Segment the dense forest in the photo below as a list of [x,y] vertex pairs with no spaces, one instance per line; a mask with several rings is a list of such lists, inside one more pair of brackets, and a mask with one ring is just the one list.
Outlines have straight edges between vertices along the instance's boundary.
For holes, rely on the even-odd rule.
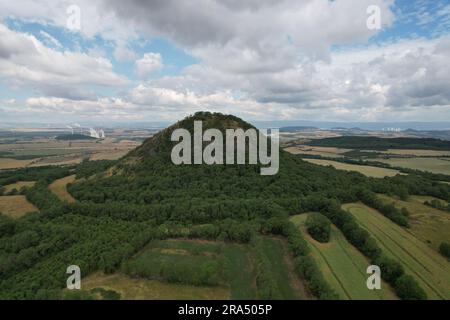
[[313,140],[307,143],[312,146],[334,147],[351,149],[370,150],[404,149],[413,149],[436,150],[450,150],[450,141],[431,138],[412,138],[408,137],[396,138],[383,138],[377,137],[355,136],[344,136],[340,137],[335,137]]
[[[176,128],[182,127],[192,131],[194,120],[205,120],[205,127],[234,128],[238,127],[246,129],[252,127],[238,118],[219,114],[197,113],[154,136],[118,162],[101,161],[93,162],[86,161],[76,167],[25,169],[0,173],[0,187],[18,181],[39,181],[26,191],[26,196],[40,211],[15,220],[0,214],[0,298],[15,299],[36,299],[63,298],[67,266],[75,264],[80,266],[84,276],[99,269],[109,274],[121,268],[134,275],[141,275],[149,271],[141,269],[139,264],[127,264],[127,260],[152,240],[183,237],[246,243],[254,248],[258,262],[257,286],[260,298],[278,298],[277,290],[267,271],[265,257],[258,254],[260,235],[273,234],[285,237],[289,244],[299,276],[306,281],[311,292],[320,299],[334,299],[338,297],[325,281],[308,249],[301,233],[288,219],[290,215],[313,211],[322,213],[309,222],[311,233],[326,242],[331,222],[335,224],[350,242],[372,261],[376,262],[382,267],[385,280],[392,284],[401,299],[425,299],[425,293],[397,262],[385,257],[373,239],[353,220],[351,215],[341,209],[341,203],[361,201],[378,209],[390,219],[402,226],[408,226],[407,215],[391,207],[384,207],[374,199],[375,193],[385,193],[405,198],[411,194],[430,195],[450,201],[450,186],[437,183],[422,176],[413,174],[382,179],[368,178],[359,173],[341,171],[308,163],[296,156],[280,151],[280,171],[275,176],[260,176],[260,165],[173,165],[170,160],[170,133]],[[77,202],[70,204],[59,201],[46,187],[55,179],[75,173],[79,180],[67,187]],[[164,276],[175,281],[183,282],[187,276],[164,265],[153,265],[153,273],[164,268]],[[206,276],[195,280],[200,284],[214,284],[217,278]],[[217,265],[207,265],[205,269],[216,269]]]

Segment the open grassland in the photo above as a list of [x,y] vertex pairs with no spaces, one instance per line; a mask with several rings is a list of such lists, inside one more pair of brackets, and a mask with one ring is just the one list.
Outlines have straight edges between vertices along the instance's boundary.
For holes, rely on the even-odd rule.
[[67,201],[68,203],[72,203],[76,201],[70,194],[67,190],[67,184],[72,183],[75,181],[75,175],[71,175],[54,181],[54,182],[49,185],[49,189],[62,201]]
[[284,149],[284,150],[293,154],[301,154],[316,155],[324,157],[337,158],[343,157],[343,153],[350,151],[350,149],[345,149],[330,147],[324,147],[302,146],[296,146],[294,147],[289,147]]
[[362,227],[368,231],[375,239],[382,250],[385,254],[395,259],[402,264],[406,272],[411,275],[416,279],[427,294],[429,299],[450,299],[450,263],[438,253],[405,229],[397,225],[382,215],[377,211],[366,206],[360,203],[344,204],[343,208],[349,212],[355,217]]
[[315,164],[325,166],[330,166],[330,165],[339,170],[351,171],[355,171],[369,177],[381,178],[394,176],[401,173],[397,170],[369,166],[348,164],[330,160],[314,159],[302,159],[305,161]]
[[168,240],[166,241],[154,241],[134,257],[124,264],[123,269],[124,273],[134,278],[150,280],[157,280],[166,283],[182,284],[187,286],[216,288],[220,293],[227,292],[227,297],[234,299],[256,299],[256,283],[252,256],[248,246],[236,244],[226,244],[222,242],[218,242],[195,240]]
[[416,158],[393,158],[387,159],[377,158],[376,161],[382,162],[397,167],[401,167],[419,170],[424,171],[428,171],[433,173],[450,175],[450,159],[446,158],[423,158],[418,157]]
[[347,241],[342,233],[334,226],[332,226],[329,243],[321,243],[313,239],[308,233],[305,226],[305,222],[308,214],[302,214],[291,217],[291,221],[300,228],[311,249],[312,254],[326,280],[339,295],[341,299],[351,300],[355,299],[362,300],[377,300],[381,299],[388,300],[398,299],[391,288],[387,283],[383,282],[380,290],[369,290],[366,285],[368,275],[366,271],[370,263],[360,252]]
[[101,273],[95,273],[90,275],[82,280],[83,290],[89,290],[99,288],[103,288],[107,290],[113,290],[121,294],[121,299],[128,300],[207,300],[215,300],[230,299],[230,294],[229,289],[225,287],[202,287],[163,282],[158,280],[138,279],[134,279],[125,275],[117,273],[109,275]]
[[34,205],[27,201],[26,196],[17,195],[15,196],[0,196],[0,212],[4,214],[13,218],[19,218],[30,212],[35,212],[39,211]]
[[428,196],[410,196],[407,201],[403,201],[395,197],[391,197],[384,195],[378,195],[382,200],[388,203],[393,203],[398,209],[406,208],[410,214],[409,220],[410,222],[411,228],[406,230],[429,245],[436,250],[443,241],[450,242],[450,213],[439,210],[423,204],[426,201],[438,200],[445,204],[447,202]]
[[19,160],[7,158],[0,158],[0,169],[10,169],[26,167],[32,163],[34,161],[32,160]]
[[11,191],[15,189],[18,191],[25,187],[25,188],[29,188],[35,185],[36,182],[34,181],[20,181],[13,184],[7,185],[3,188],[5,188],[5,193],[11,192]]
[[286,244],[283,239],[265,237],[263,240],[263,247],[265,255],[267,256],[271,264],[271,271],[275,278],[275,282],[280,290],[283,299],[288,300],[311,299],[311,295],[307,291],[303,283],[294,272],[294,264],[289,254]]
[[380,153],[396,155],[411,156],[419,156],[417,157],[427,156],[425,157],[433,156],[437,157],[442,156],[450,156],[450,151],[440,150],[432,150],[412,149],[389,149],[385,151],[375,151]]

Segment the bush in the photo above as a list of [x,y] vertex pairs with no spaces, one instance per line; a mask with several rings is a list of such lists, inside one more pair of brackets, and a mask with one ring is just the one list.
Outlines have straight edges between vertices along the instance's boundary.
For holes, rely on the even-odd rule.
[[329,242],[330,238],[331,224],[329,220],[326,217],[319,213],[314,213],[308,215],[306,222],[306,227],[309,234],[316,240],[323,243]]
[[450,243],[444,242],[439,246],[439,252],[444,256],[450,259]]
[[404,274],[395,281],[395,285],[394,287],[397,294],[401,299],[406,300],[426,300],[427,296],[423,289],[422,289],[414,279],[414,278],[409,275]]
[[395,283],[396,279],[397,279],[403,275],[404,275],[404,270],[401,264],[394,260],[385,256],[380,256],[379,258],[374,261],[374,263],[380,267],[381,271],[381,275],[383,279],[390,283]]

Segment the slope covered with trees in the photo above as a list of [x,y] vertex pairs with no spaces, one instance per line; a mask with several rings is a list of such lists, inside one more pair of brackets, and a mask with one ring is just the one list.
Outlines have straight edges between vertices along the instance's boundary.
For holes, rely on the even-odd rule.
[[[439,185],[421,176],[412,175],[381,179],[368,178],[356,172],[345,172],[308,163],[295,156],[280,150],[280,167],[278,175],[260,176],[260,165],[173,165],[170,158],[170,151],[175,143],[169,140],[172,132],[175,128],[185,128],[192,133],[195,120],[203,120],[203,129],[216,128],[222,131],[228,128],[252,128],[252,126],[236,117],[202,112],[181,121],[152,137],[121,160],[113,163],[104,162],[82,163],[75,172],[80,180],[68,186],[68,190],[78,202],[72,204],[62,203],[55,197],[50,196],[45,187],[60,176],[61,172],[54,172],[49,169],[40,171],[0,174],[0,181],[11,183],[22,179],[32,179],[39,182],[27,191],[27,198],[40,209],[40,213],[13,220],[0,215],[0,294],[0,298],[59,298],[65,283],[67,266],[75,264],[80,266],[84,275],[100,270],[109,274],[116,271],[151,240],[186,237],[245,243],[251,245],[258,259],[258,291],[268,298],[278,298],[277,289],[270,277],[265,256],[258,254],[261,234],[275,234],[285,237],[289,242],[291,254],[295,257],[295,269],[314,295],[323,299],[339,298],[325,281],[309,251],[300,231],[288,219],[290,215],[313,211],[320,212],[340,228],[351,243],[372,260],[379,260],[383,256],[368,235],[340,209],[340,203],[353,202],[367,198],[373,193],[427,194],[448,200],[450,196],[450,186]],[[405,298],[424,298],[413,279],[406,277],[397,282],[403,271],[392,277],[392,283],[398,283],[399,295]],[[418,294],[412,296],[401,292],[402,287]],[[389,260],[386,268],[395,268]],[[388,213],[395,219],[397,213]]]

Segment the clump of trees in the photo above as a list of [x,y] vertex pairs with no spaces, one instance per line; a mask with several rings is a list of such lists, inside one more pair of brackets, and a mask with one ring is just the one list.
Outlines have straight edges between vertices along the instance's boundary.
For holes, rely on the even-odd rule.
[[326,217],[319,213],[313,213],[309,214],[306,220],[306,227],[309,234],[316,240],[323,243],[329,242],[330,238],[331,226],[331,222]]

